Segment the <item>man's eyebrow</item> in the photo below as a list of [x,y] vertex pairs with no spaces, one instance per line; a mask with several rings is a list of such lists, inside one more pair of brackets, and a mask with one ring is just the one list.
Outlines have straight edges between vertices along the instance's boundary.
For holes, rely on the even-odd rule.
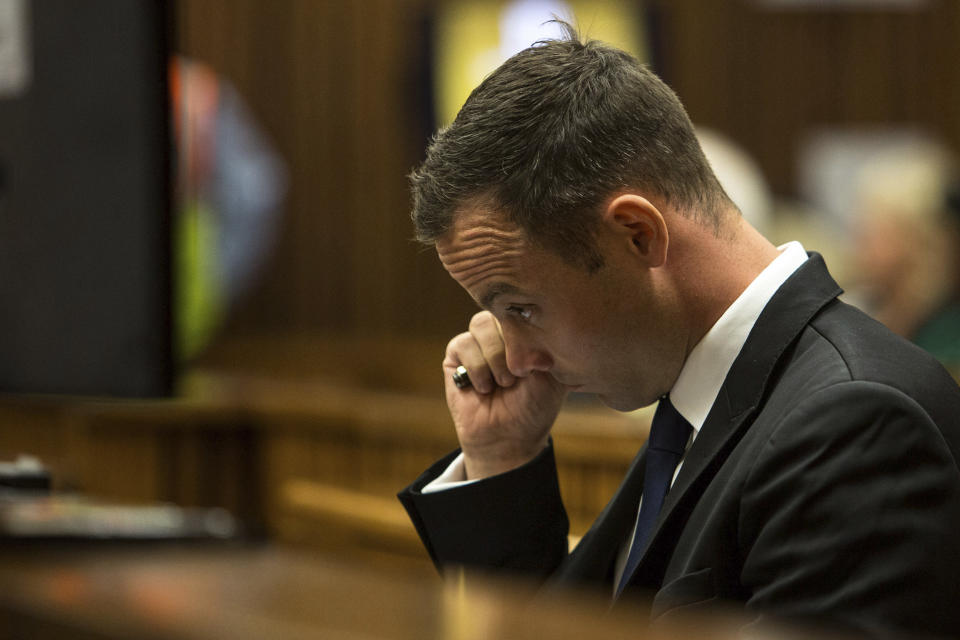
[[516,294],[520,293],[520,289],[513,285],[508,283],[501,282],[491,285],[479,299],[479,305],[484,309],[490,309],[498,296],[505,294]]

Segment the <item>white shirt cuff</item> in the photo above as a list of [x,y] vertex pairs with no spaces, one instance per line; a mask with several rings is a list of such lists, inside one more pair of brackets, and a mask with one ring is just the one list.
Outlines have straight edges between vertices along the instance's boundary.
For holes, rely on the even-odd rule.
[[470,480],[466,479],[466,474],[464,462],[464,457],[461,452],[438,477],[422,488],[421,493],[425,494],[443,491],[471,484],[477,481],[476,479]]

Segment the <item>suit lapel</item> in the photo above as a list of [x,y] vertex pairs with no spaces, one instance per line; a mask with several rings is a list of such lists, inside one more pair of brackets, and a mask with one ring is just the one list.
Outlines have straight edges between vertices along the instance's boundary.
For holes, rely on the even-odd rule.
[[680,472],[666,499],[646,552],[633,578],[648,586],[659,586],[674,545],[689,515],[708,484],[755,418],[777,365],[786,351],[818,311],[843,292],[829,274],[820,255],[812,252],[809,258],[777,291],[763,310],[741,351],[731,367],[711,410],[694,443],[686,455]]

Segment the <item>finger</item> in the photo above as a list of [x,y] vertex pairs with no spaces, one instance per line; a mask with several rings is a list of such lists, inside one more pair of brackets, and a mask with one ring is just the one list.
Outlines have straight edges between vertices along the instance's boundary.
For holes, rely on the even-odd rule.
[[469,331],[455,337],[448,343],[444,366],[445,377],[447,386],[453,385],[452,376],[458,366],[464,365],[470,378],[473,389],[480,393],[486,394],[494,390],[496,386],[493,375],[480,347],[473,335]]
[[515,378],[509,370],[506,358],[506,349],[499,323],[489,311],[482,311],[472,317],[469,330],[478,344],[493,377],[498,385],[502,387],[508,387],[514,384]]

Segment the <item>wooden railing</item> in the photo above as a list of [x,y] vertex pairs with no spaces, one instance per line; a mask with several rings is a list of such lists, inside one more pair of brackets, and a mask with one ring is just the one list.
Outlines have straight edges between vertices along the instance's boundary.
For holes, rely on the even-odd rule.
[[[430,383],[412,376],[406,391],[397,384],[371,386],[371,374],[332,376],[325,372],[299,371],[292,375],[268,368],[251,372],[193,371],[179,396],[168,400],[110,402],[73,399],[0,398],[0,460],[13,458],[20,452],[33,454],[50,466],[57,489],[76,489],[89,495],[124,503],[170,502],[187,506],[223,506],[276,540],[344,553],[390,555],[427,564],[426,557],[394,494],[457,443],[439,387],[432,393],[423,389]],[[563,495],[570,515],[573,540],[584,532],[614,492],[646,434],[650,414],[619,414],[580,398],[572,398],[562,412],[553,431]],[[348,357],[330,358],[330,351],[351,349],[349,344],[334,347],[314,345],[314,354],[326,349],[328,361],[344,368]],[[353,356],[360,359],[376,371],[376,357]]]

